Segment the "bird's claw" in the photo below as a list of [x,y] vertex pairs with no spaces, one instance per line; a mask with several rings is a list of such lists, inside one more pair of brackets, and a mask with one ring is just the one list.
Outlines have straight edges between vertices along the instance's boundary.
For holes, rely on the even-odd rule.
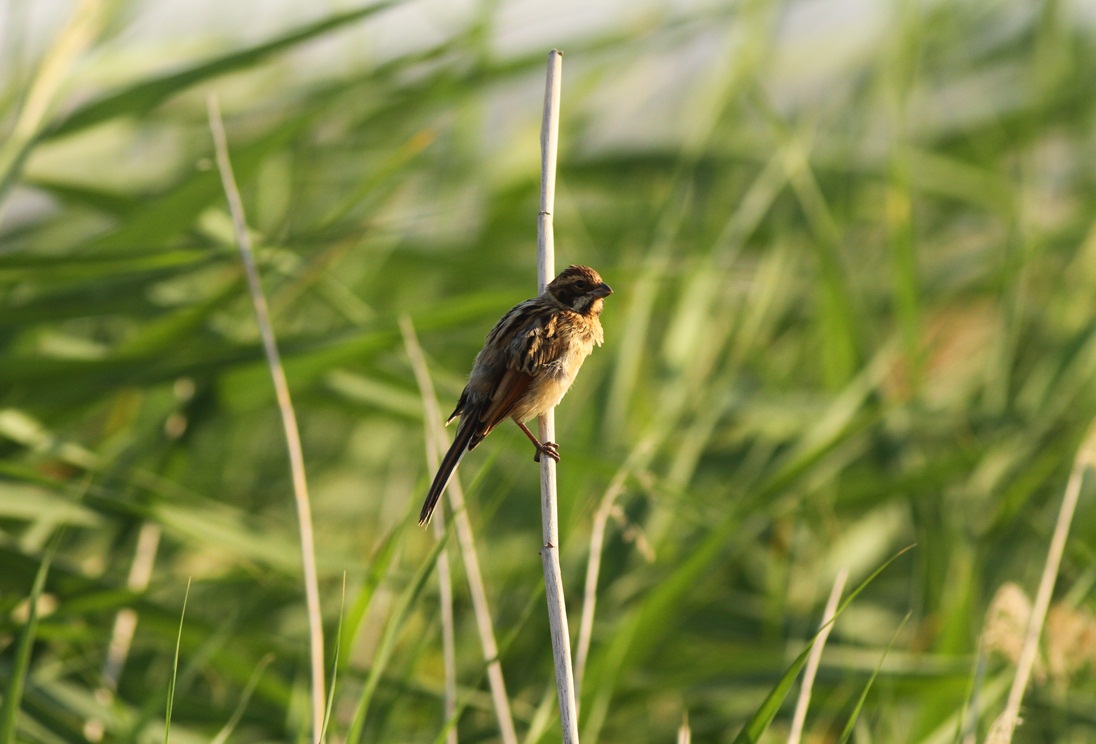
[[538,448],[534,457],[534,461],[538,463],[541,461],[541,455],[545,454],[558,463],[560,460],[558,445],[551,442],[545,442]]

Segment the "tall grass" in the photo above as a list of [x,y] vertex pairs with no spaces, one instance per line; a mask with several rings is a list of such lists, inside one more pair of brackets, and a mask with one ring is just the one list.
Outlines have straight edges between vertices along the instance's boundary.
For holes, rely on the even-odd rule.
[[[947,742],[981,740],[1004,707],[1016,664],[993,597],[1007,583],[1034,597],[1074,457],[1096,412],[1095,27],[1080,4],[748,2],[650,5],[534,40],[545,22],[491,1],[423,26],[415,3],[313,10],[261,35],[214,20],[170,46],[142,43],[148,6],[89,2],[41,38],[3,22],[0,172],[0,687],[18,741],[66,743],[100,727],[104,741],[163,741],[168,686],[172,686],[171,740],[208,742],[229,726],[234,741],[307,741],[313,716],[307,618],[285,442],[205,124],[205,97],[217,93],[309,469],[323,623],[330,638],[326,679],[336,678],[328,741],[444,741],[446,726],[434,539],[413,524],[425,485],[422,406],[397,321],[412,318],[443,406],[454,401],[485,332],[504,310],[535,293],[532,265],[538,189],[537,146],[545,52],[556,45],[567,53],[555,220],[557,264],[590,263],[615,289],[603,317],[607,338],[558,410],[560,559],[575,629],[585,628],[579,707],[581,741],[673,741],[684,719],[690,741],[733,741],[813,638],[838,571],[856,587],[903,547],[917,543],[873,579],[836,619],[812,687],[803,740]],[[554,687],[538,555],[537,472],[522,441],[501,430],[461,464],[516,731],[524,741],[556,741]],[[1014,741],[1088,741],[1096,728],[1090,637],[1096,516],[1083,486]],[[498,727],[465,583],[454,565],[458,731],[461,741],[495,740]],[[116,616],[135,614],[134,639],[119,668],[104,672]],[[148,586],[128,583],[143,526],[159,530]],[[596,535],[594,617],[579,624],[580,590]],[[763,741],[785,741],[794,713],[790,698],[775,707]],[[117,674],[113,700],[98,692]]]

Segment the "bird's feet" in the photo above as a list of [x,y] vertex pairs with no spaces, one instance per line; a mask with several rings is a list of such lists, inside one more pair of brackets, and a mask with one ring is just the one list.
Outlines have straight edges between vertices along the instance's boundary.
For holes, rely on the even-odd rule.
[[537,438],[527,427],[524,423],[514,418],[516,423],[534,445],[536,449],[536,453],[534,457],[534,461],[540,463],[542,455],[546,455],[558,463],[560,460],[558,445],[554,443],[550,442],[541,443]]
[[559,449],[557,444],[550,442],[543,443],[540,443],[537,447],[536,453],[534,457],[534,461],[540,463],[542,454],[546,455],[558,463],[560,459]]

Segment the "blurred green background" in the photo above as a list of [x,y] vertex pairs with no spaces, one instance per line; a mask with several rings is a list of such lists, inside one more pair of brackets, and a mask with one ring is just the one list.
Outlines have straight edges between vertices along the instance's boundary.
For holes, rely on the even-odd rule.
[[[0,690],[19,742],[161,741],[179,623],[184,621],[171,720],[173,741],[299,742],[308,739],[307,624],[286,446],[212,155],[206,96],[217,93],[303,435],[316,530],[329,669],[337,668],[329,741],[343,741],[370,674],[377,678],[361,741],[433,742],[444,726],[437,590],[433,576],[419,589],[435,539],[414,524],[428,480],[421,399],[397,323],[406,314],[417,329],[446,414],[488,329],[507,308],[534,293],[539,131],[547,50],[565,50],[556,227],[557,265],[592,264],[616,290],[602,316],[607,336],[558,410],[563,569],[576,631],[594,510],[615,477],[625,484],[607,534],[581,717],[583,742],[670,741],[686,713],[695,742],[730,742],[816,629],[835,575],[847,568],[853,588],[911,543],[842,613],[826,649],[807,720],[808,742],[834,742],[851,719],[854,742],[980,741],[1005,702],[1018,612],[995,604],[1005,622],[985,631],[993,596],[1010,581],[1033,595],[1071,463],[1096,409],[1096,16],[1090,2],[774,0],[532,4],[495,2],[308,5],[8,0],[0,17]],[[526,741],[559,741],[540,563],[537,470],[517,427],[503,427],[462,464],[519,736]],[[1095,511],[1086,489],[1061,569],[1044,653],[1017,742],[1088,742],[1096,739]],[[458,566],[455,584],[461,742],[497,741],[466,585]],[[51,554],[29,656],[20,656],[33,581]],[[119,614],[137,622],[123,665],[104,670]],[[788,701],[764,741],[786,741],[792,702]]]

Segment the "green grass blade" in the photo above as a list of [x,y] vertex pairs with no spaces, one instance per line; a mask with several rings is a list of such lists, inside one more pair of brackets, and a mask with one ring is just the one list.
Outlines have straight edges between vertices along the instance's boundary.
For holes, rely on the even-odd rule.
[[[808,658],[820,628],[803,651],[788,668],[750,720],[743,728],[734,740],[734,744],[756,744],[772,722]],[[835,622],[846,607],[873,581],[901,556],[914,546],[910,546],[897,553],[878,568],[847,595],[827,624]]]
[[444,536],[436,542],[428,555],[421,562],[412,580],[402,593],[387,623],[374,655],[368,676],[354,712],[346,741],[351,742],[361,742],[366,718],[370,704],[389,661],[393,655],[399,635],[407,627],[407,620],[414,605],[423,591],[429,578],[435,567],[437,558],[453,530],[451,520]]
[[855,725],[868,694],[897,638],[911,617],[911,613],[907,613],[893,635],[863,689],[839,739],[838,744],[844,744],[851,738]]
[[38,625],[38,605],[52,561],[58,549],[59,538],[55,537],[47,549],[38,567],[28,599],[28,611],[27,620],[20,632],[16,647],[8,681],[4,691],[3,704],[0,708],[0,741],[7,742],[16,741],[16,725],[26,683],[30,670],[30,656]]
[[751,719],[735,738],[732,744],[756,744],[772,722],[807,661],[814,643],[813,638],[788,668]]
[[180,614],[171,675],[168,688],[165,715],[164,744],[170,744],[170,733],[178,672],[182,635],[185,620],[186,608],[192,580],[188,579]]
[[231,718],[227,721],[224,727],[211,739],[211,744],[226,744],[238,725],[266,669],[275,658],[274,654],[268,654],[260,659],[242,692],[240,698]]
[[346,607],[346,575],[344,571],[340,599],[339,621],[336,629],[333,655],[331,676],[328,687],[328,697],[325,708],[323,723],[320,734],[320,741],[327,741],[327,733],[331,720],[335,697],[335,689],[338,676],[338,670],[341,653],[341,647],[343,636],[343,629]]

